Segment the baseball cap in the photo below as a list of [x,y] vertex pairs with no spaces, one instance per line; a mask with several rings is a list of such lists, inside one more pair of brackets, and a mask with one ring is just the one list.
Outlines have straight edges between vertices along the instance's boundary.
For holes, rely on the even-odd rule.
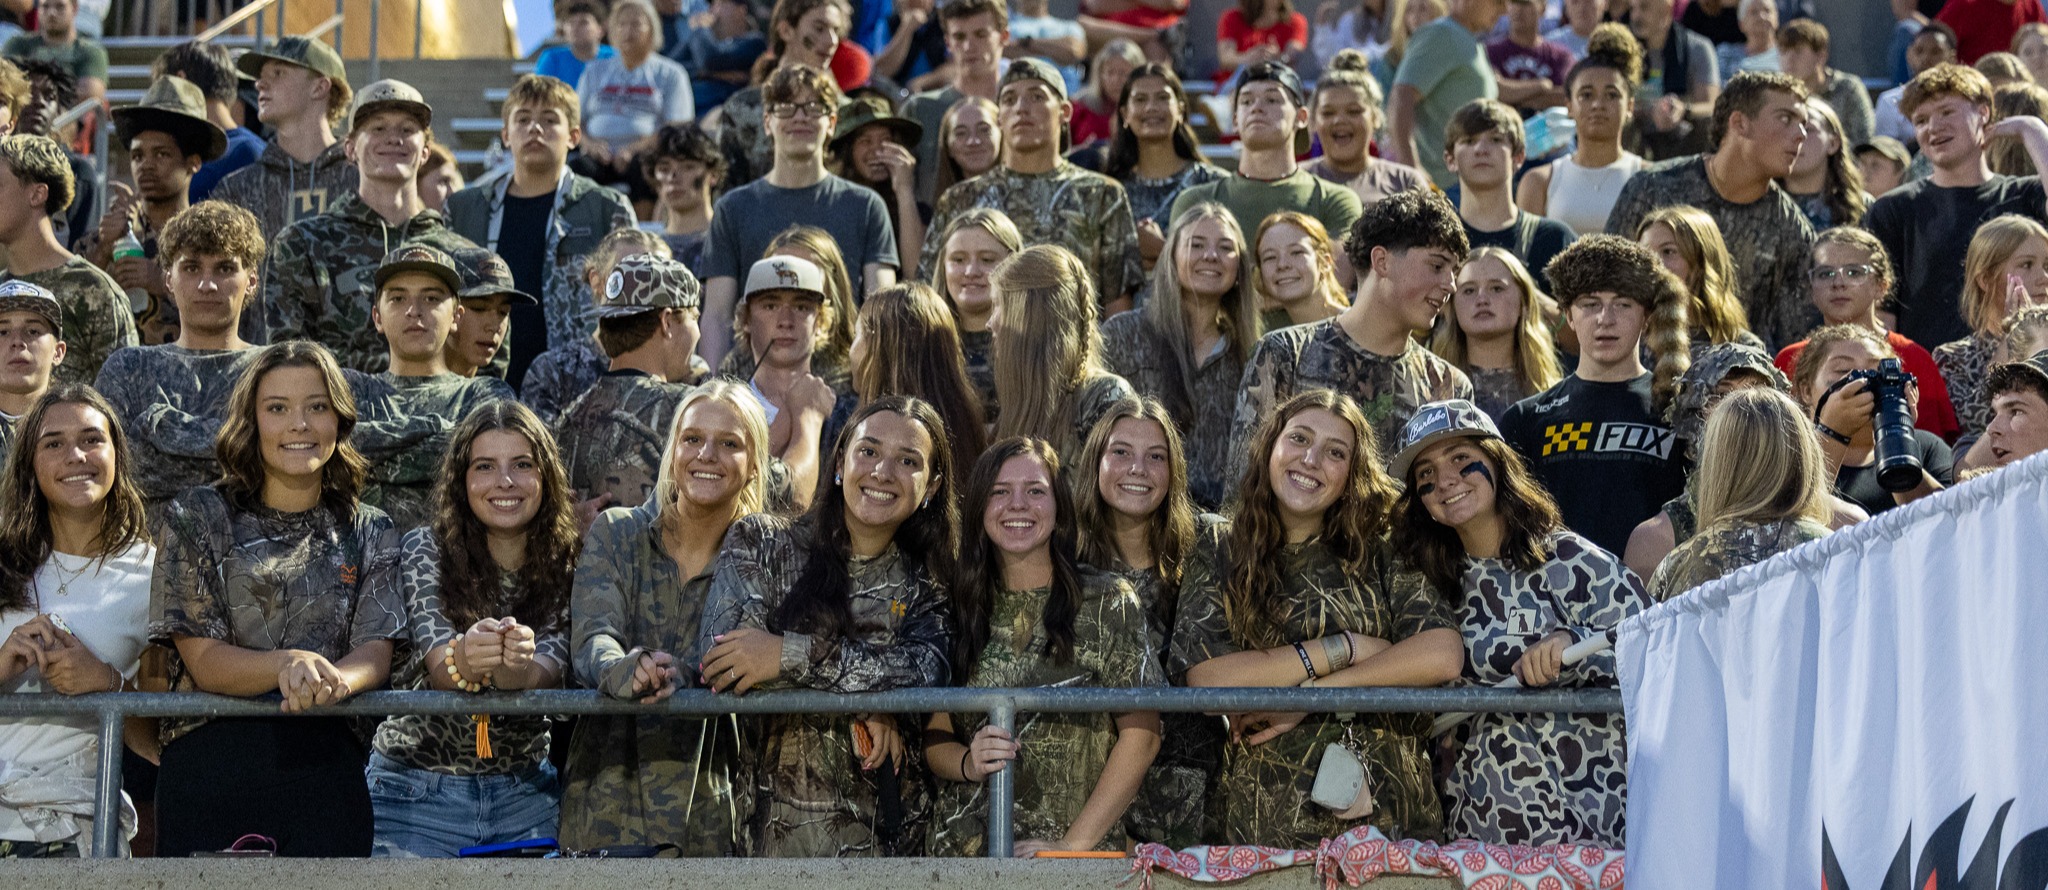
[[386,255],[374,274],[374,284],[380,291],[393,276],[408,272],[419,272],[432,275],[440,280],[453,295],[462,289],[462,279],[453,257],[438,248],[424,244],[401,245]]
[[1238,82],[1232,93],[1232,102],[1235,103],[1237,93],[1250,83],[1268,81],[1280,84],[1289,94],[1293,102],[1297,105],[1305,104],[1302,82],[1297,72],[1285,63],[1267,60],[1244,67]]
[[349,119],[351,128],[358,127],[366,116],[386,110],[403,111],[415,117],[422,127],[431,127],[433,111],[418,90],[405,82],[393,79],[386,79],[372,83],[356,94],[350,112]]
[[1391,474],[1405,484],[1409,470],[1417,456],[1429,446],[1448,438],[1503,438],[1492,419],[1468,400],[1453,399],[1424,404],[1409,420],[1402,430],[1399,449],[1389,467]]
[[241,54],[236,63],[237,70],[253,79],[259,77],[263,64],[267,61],[277,61],[305,68],[343,84],[348,83],[345,67],[342,60],[332,47],[322,41],[302,36],[290,36],[281,39],[275,44],[267,48],[250,50]]
[[0,282],[0,313],[19,311],[31,312],[42,316],[51,326],[53,334],[62,337],[61,307],[52,292],[41,286],[24,280],[14,279]]
[[695,277],[683,263],[671,259],[643,254],[637,254],[620,259],[607,278],[594,312],[598,318],[615,318],[664,309],[701,308],[701,288]]
[[744,298],[750,298],[757,293],[786,291],[812,297],[822,302],[826,299],[823,274],[817,265],[801,258],[785,256],[773,256],[758,261],[751,267],[745,283]]
[[1866,152],[1874,152],[1904,167],[1910,167],[1912,159],[1903,143],[1894,137],[1886,136],[1877,136],[1855,146],[1852,153],[1852,157],[1861,155]]
[[999,81],[998,92],[1004,87],[1013,83],[1034,80],[1044,83],[1060,100],[1068,100],[1068,96],[1064,77],[1050,63],[1035,57],[1025,57],[1011,60]]
[[480,298],[502,295],[507,297],[512,304],[538,305],[538,299],[516,288],[515,280],[507,262],[495,252],[479,249],[463,251],[456,264],[464,282],[456,295],[460,299]]
[[1704,411],[1716,388],[1732,373],[1743,371],[1756,375],[1781,392],[1790,393],[1790,384],[1784,373],[1775,366],[1771,355],[1756,347],[1731,342],[1712,345],[1702,349],[1680,380],[1677,392],[1672,402],[1670,421],[1676,438],[1697,442],[1703,432],[1705,420]]
[[1987,378],[1984,392],[1989,396],[2009,391],[2020,385],[2022,381],[2028,381],[2041,390],[2048,391],[2048,350],[2043,350],[2024,360],[2008,362],[1995,367]]

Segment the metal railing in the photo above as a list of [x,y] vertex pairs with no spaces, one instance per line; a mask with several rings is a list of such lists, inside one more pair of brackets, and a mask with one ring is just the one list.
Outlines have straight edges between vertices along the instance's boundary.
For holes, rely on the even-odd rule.
[[[104,215],[109,197],[106,185],[108,177],[108,141],[113,124],[107,115],[97,118],[92,138],[93,146],[90,160],[94,168],[99,187],[94,192],[94,209],[93,218],[97,219]],[[72,124],[80,121],[102,107],[99,99],[87,99],[79,102],[52,120],[47,130],[54,137]]]
[[[338,705],[313,710],[308,716],[467,715],[615,715],[697,717],[726,714],[987,713],[990,724],[1013,732],[1016,713],[1108,713],[1138,711],[1236,713],[1264,711],[1328,713],[1432,713],[1457,712],[1554,713],[1620,713],[1620,692],[1611,689],[1385,688],[999,688],[941,687],[849,694],[801,690],[735,696],[688,689],[652,706],[615,699],[590,690],[544,690],[481,694],[380,691],[358,695]],[[199,693],[98,693],[82,695],[0,695],[0,717],[92,717],[99,721],[99,769],[91,851],[96,858],[118,855],[121,773],[125,717],[280,717],[276,702]],[[1006,769],[989,776],[988,855],[1007,858],[1013,851],[1012,813],[1016,769]]]

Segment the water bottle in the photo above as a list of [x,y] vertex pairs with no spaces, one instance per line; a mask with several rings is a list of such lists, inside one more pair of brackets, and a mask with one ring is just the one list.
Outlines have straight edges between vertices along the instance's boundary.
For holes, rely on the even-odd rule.
[[[122,260],[130,257],[141,258],[146,256],[145,249],[129,227],[113,247],[112,260],[117,264]],[[149,310],[151,303],[150,296],[145,289],[132,287],[125,290],[133,314],[142,315]]]

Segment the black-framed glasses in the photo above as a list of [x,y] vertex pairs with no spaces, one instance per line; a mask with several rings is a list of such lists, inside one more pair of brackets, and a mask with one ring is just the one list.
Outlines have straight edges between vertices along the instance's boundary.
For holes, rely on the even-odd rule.
[[778,119],[790,119],[796,117],[801,113],[810,119],[822,119],[832,112],[832,108],[825,103],[813,101],[801,104],[779,103],[768,106],[767,110],[769,114]]
[[1875,268],[1867,263],[1841,266],[1816,266],[1809,273],[1809,280],[1818,284],[1824,284],[1842,278],[1851,283],[1861,283],[1875,274]]

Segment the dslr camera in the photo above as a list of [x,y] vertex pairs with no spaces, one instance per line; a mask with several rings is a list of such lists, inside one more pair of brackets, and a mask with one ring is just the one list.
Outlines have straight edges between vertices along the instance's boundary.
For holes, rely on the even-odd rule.
[[1875,396],[1873,424],[1877,481],[1886,492],[1910,491],[1921,483],[1922,464],[1913,452],[1914,425],[1908,391],[1914,380],[1912,375],[1903,371],[1898,358],[1881,359],[1877,370],[1851,372],[1845,377],[1842,386],[1851,380],[1867,380],[1866,388]]

